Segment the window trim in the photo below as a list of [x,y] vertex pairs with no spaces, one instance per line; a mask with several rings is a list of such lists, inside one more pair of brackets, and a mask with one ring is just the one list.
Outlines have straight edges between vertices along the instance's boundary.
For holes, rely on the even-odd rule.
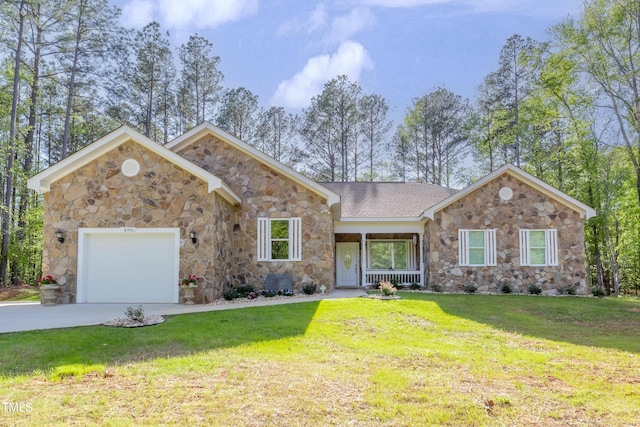
[[[257,261],[270,261],[274,262],[299,261],[302,259],[302,245],[301,218],[297,217],[293,218],[257,218]],[[289,233],[287,239],[279,238],[272,239],[271,235],[272,225],[272,221],[288,221],[288,229]],[[288,241],[288,257],[285,259],[272,259],[272,243],[278,241]]]
[[[371,269],[371,261],[372,257],[371,254],[372,245],[376,243],[387,243],[392,244],[400,242],[405,244],[406,257],[405,261],[406,269],[401,269],[398,271],[413,271],[418,270],[417,263],[416,249],[412,239],[367,239],[367,252],[366,269],[372,271],[389,271],[389,269]],[[391,257],[391,270],[397,270],[395,263],[395,250],[392,250]]]
[[[520,229],[519,232],[520,258],[520,266],[527,266],[538,267],[549,266],[558,266],[558,245],[557,229]],[[531,264],[531,258],[530,235],[531,231],[539,231],[545,233],[545,262],[542,264]]]
[[[458,229],[458,260],[460,266],[478,267],[497,266],[496,236],[496,229]],[[484,236],[484,262],[481,264],[471,264],[469,251],[470,247],[469,240],[470,236],[470,232],[483,232]]]

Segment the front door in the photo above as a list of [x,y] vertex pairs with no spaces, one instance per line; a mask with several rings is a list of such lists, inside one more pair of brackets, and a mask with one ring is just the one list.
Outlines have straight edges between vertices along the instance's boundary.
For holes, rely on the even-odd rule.
[[360,286],[359,275],[359,245],[356,241],[355,243],[337,243],[337,257],[336,261],[337,267],[337,286],[348,287]]

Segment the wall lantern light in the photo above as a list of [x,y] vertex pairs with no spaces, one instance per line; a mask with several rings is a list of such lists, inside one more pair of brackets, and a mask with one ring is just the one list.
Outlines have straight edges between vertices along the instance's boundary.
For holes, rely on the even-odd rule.
[[194,230],[192,229],[190,232],[190,237],[193,244],[194,242],[194,245],[197,241],[196,234]]
[[64,243],[65,240],[63,236],[63,232],[61,229],[57,229],[55,232],[55,235],[59,243]]

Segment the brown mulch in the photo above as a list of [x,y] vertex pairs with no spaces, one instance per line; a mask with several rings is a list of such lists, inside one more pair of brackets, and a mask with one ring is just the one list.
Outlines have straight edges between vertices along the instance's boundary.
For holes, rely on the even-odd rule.
[[29,285],[24,284],[24,285],[13,286],[7,287],[0,287],[0,301],[15,297],[20,294],[23,290],[28,289],[33,289],[33,287]]

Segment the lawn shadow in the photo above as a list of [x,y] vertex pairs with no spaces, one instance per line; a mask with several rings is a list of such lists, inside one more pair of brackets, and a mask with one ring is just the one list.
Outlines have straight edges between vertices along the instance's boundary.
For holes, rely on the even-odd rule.
[[141,328],[122,328],[102,326],[92,326],[0,334],[0,375],[11,376],[31,373],[38,370],[46,371],[57,367],[77,364],[86,365],[119,365],[157,358],[186,356],[200,352],[234,347],[264,341],[284,339],[303,335],[318,309],[320,301],[307,302],[167,316],[164,323]]
[[402,298],[431,301],[437,304],[445,313],[491,326],[506,331],[523,335],[579,345],[614,349],[640,354],[640,301],[625,299],[573,297],[554,297],[519,295],[487,295],[403,293]]

